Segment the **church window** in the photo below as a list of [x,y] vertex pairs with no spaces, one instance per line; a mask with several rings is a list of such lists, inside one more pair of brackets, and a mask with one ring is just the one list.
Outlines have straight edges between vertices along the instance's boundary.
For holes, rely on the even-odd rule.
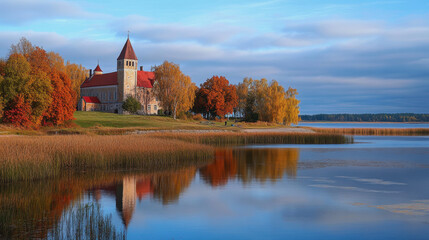
[[134,67],[134,62],[132,62],[132,66]]
[[147,107],[149,113],[151,110],[151,105],[148,105],[148,109]]
[[154,110],[157,111],[157,105],[154,105]]

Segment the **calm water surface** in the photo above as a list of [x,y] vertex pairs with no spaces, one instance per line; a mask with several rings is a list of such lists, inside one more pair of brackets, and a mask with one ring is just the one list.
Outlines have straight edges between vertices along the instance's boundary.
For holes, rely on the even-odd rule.
[[116,230],[126,232],[128,239],[343,239],[429,239],[429,139],[425,137],[371,137],[363,136],[355,138],[357,145],[271,145],[217,150],[214,161],[204,166],[185,167],[162,172],[129,174],[121,172],[106,174],[69,177],[52,182],[1,186],[2,222],[1,234],[18,237],[42,237],[51,236],[53,230],[66,222],[68,215],[81,206],[98,205],[105,217],[111,215],[111,223]]
[[301,122],[297,125],[300,126],[314,127],[323,128],[429,128],[429,123],[381,123],[359,122],[348,122],[344,123],[340,122]]

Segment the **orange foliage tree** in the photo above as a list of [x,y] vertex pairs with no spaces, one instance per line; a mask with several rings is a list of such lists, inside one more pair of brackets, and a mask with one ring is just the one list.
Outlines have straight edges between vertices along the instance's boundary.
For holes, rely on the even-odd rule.
[[3,117],[3,122],[7,123],[11,123],[12,125],[22,127],[28,127],[32,125],[32,123],[30,119],[31,109],[30,104],[24,100],[24,98],[22,94],[20,94],[16,96],[14,100],[10,102],[5,111]]
[[75,94],[72,89],[71,82],[70,78],[64,73],[53,70],[51,74],[51,80],[53,88],[52,97],[52,102],[43,117],[43,125],[60,125],[64,123],[69,120],[73,120],[73,114],[75,110]]
[[227,114],[233,113],[234,109],[238,104],[238,98],[236,88],[234,85],[230,84],[228,80],[223,76],[214,76],[208,80],[199,86],[201,87],[196,91],[196,97],[194,111],[197,112],[204,113],[209,117],[213,117],[218,116],[223,117]]
[[[63,60],[60,55],[52,52],[48,53],[43,49],[33,45],[23,37],[17,45],[12,45],[9,58],[6,62],[1,62],[0,67],[0,113],[1,115],[3,106],[7,106],[6,110],[2,115],[4,122],[22,126],[29,126],[28,119],[33,126],[48,125],[60,125],[73,118],[76,104],[76,93],[74,89]],[[77,81],[83,78],[82,74],[76,74]],[[77,70],[80,73],[82,69]]]

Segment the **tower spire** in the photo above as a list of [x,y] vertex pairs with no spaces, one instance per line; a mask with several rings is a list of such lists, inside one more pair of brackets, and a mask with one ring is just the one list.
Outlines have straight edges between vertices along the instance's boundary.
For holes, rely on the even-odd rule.
[[136,56],[130,41],[128,38],[117,60],[129,59],[130,60],[138,60]]

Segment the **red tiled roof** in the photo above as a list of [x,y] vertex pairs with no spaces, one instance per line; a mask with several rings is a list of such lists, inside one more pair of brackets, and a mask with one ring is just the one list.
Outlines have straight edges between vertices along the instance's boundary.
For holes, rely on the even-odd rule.
[[81,86],[81,88],[91,87],[102,86],[117,85],[117,72],[111,72],[113,73],[108,73],[96,75],[94,75],[86,80],[84,82]]
[[153,86],[155,76],[153,72],[141,71],[137,71],[137,79],[138,79],[137,83],[138,87],[152,88]]
[[82,97],[86,103],[101,103],[97,97],[82,96],[84,97]]
[[[80,88],[104,86],[118,85],[117,78],[117,72],[113,72],[111,73],[107,73],[98,75],[94,75],[90,78],[84,81]],[[153,72],[143,71],[137,71],[137,86],[139,87],[152,88],[155,80],[155,76]]]
[[131,44],[128,38],[117,60],[127,59],[138,60]]
[[97,66],[94,70],[94,71],[98,71],[102,72],[102,71],[99,65],[97,65]]

